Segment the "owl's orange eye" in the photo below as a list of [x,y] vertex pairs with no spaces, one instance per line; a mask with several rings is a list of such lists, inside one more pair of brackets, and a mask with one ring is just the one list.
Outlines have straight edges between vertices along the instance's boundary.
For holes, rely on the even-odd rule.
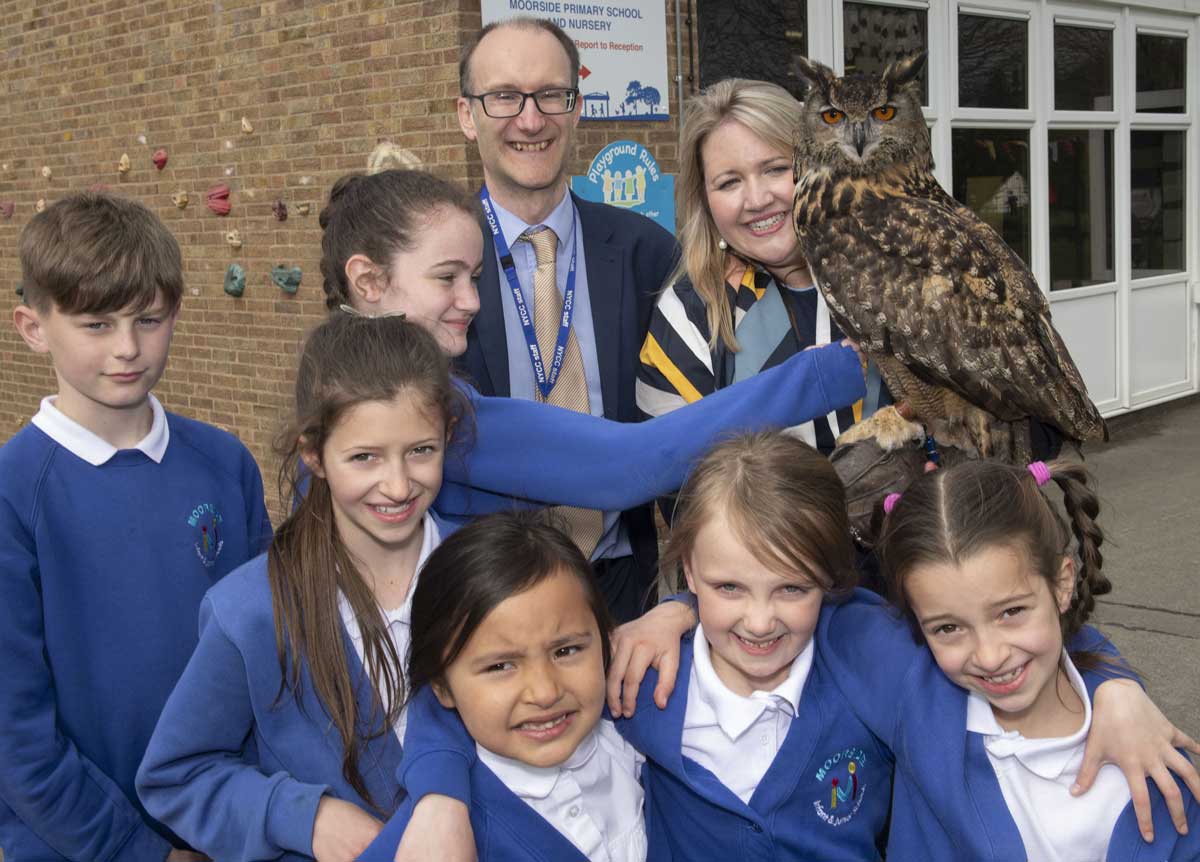
[[821,112],[821,115],[825,123],[832,125],[836,124],[842,120],[844,116],[842,112],[835,109],[827,109]]
[[886,105],[876,108],[872,112],[873,116],[878,120],[886,122],[891,120],[895,115],[895,107],[892,105]]

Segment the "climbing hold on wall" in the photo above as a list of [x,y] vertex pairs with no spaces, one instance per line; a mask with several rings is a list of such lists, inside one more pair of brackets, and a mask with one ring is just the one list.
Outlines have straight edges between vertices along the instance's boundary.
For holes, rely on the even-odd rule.
[[242,248],[242,239],[239,231],[235,229],[227,232],[225,236],[226,241],[234,250]]
[[281,222],[287,221],[288,216],[288,209],[286,203],[281,199],[276,199],[272,205],[272,211],[276,219]]
[[11,201],[2,201],[0,204],[0,216],[6,219],[11,219],[15,211],[15,203]]
[[231,263],[227,269],[224,279],[223,289],[225,293],[233,297],[241,297],[244,293],[246,281],[246,277],[244,269],[236,263]]
[[300,215],[305,216],[309,215],[310,209],[310,204],[307,202],[303,202],[298,204],[297,205],[297,209]]
[[35,205],[35,211],[39,213],[43,212],[46,207],[46,200],[43,198],[39,198]]
[[241,119],[241,129],[243,133],[248,134],[252,133],[254,131],[254,127],[244,115]]
[[24,292],[23,288],[23,284],[19,283],[16,286],[15,291],[16,295],[23,298]]
[[229,200],[230,190],[229,186],[224,184],[219,184],[209,189],[206,196],[206,205],[212,212],[220,216],[227,216],[232,208]]
[[164,169],[168,161],[168,154],[166,148],[160,148],[156,150],[152,156],[152,160],[157,169],[160,170]]
[[189,196],[186,190],[180,190],[172,195],[172,200],[176,207],[182,210],[186,208],[189,202]]
[[43,178],[48,179],[52,177],[53,173],[51,168],[47,164],[41,168],[41,174]]
[[143,134],[139,134],[136,138],[137,143],[141,145],[147,145],[147,137]]
[[302,273],[300,267],[286,267],[281,265],[273,268],[270,276],[273,283],[286,293],[291,294],[296,294],[301,283]]
[[123,153],[119,160],[117,168],[120,174],[125,174],[129,172],[131,168],[131,161],[127,153]]

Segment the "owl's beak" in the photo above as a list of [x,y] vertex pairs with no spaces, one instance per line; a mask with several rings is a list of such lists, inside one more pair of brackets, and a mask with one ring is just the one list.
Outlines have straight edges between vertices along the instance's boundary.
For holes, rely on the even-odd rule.
[[867,135],[866,126],[865,122],[853,123],[852,132],[854,145],[860,158],[863,156],[867,141],[866,139]]

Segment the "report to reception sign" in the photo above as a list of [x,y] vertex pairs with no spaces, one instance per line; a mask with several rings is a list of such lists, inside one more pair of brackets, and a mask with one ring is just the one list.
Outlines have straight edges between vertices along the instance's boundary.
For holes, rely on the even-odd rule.
[[523,15],[552,20],[575,40],[581,55],[580,85],[583,120],[665,120],[669,118],[665,0],[614,0],[610,3],[591,4],[564,0],[480,0],[483,24]]

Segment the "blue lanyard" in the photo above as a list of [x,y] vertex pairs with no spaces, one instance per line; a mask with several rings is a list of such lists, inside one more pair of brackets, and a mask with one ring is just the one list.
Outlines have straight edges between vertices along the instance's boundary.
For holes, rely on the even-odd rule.
[[560,373],[569,340],[574,308],[576,264],[578,242],[574,217],[572,224],[572,251],[563,298],[561,322],[553,355],[547,372],[532,319],[522,293],[511,251],[504,237],[486,185],[481,188],[479,195],[486,219],[491,230],[502,267],[510,287],[526,341],[537,386],[544,399],[548,399]]

